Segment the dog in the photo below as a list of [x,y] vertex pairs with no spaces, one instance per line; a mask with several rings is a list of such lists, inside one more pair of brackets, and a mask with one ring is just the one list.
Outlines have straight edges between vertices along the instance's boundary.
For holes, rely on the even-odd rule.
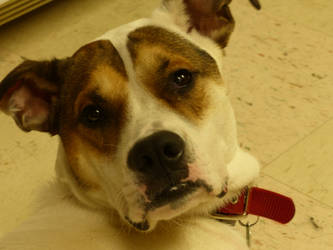
[[255,158],[240,148],[238,144],[235,118],[228,96],[227,87],[222,78],[222,50],[228,43],[234,24],[228,5],[231,1],[203,0],[164,0],[149,18],[141,19],[114,29],[76,51],[71,57],[46,61],[26,60],[9,73],[0,84],[0,109],[11,117],[23,131],[35,130],[59,136],[60,140],[56,164],[56,179],[42,190],[35,213],[14,231],[5,235],[0,241],[0,249],[13,250],[79,249],[110,250],[155,250],[248,249],[244,239],[228,225],[209,218],[211,212],[227,204],[241,193],[244,187],[250,185],[259,174],[259,164]]

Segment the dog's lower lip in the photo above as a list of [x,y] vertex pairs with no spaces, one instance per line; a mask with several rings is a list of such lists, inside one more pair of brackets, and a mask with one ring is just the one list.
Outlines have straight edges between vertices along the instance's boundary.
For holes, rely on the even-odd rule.
[[150,227],[150,226],[147,220],[145,220],[141,222],[134,222],[127,216],[125,216],[125,219],[133,226],[138,230],[141,231],[148,231]]

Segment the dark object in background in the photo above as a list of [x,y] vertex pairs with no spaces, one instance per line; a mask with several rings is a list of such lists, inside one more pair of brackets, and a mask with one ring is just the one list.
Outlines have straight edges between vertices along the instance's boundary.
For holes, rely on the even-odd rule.
[[0,26],[27,13],[32,11],[37,8],[41,7],[42,6],[54,0],[33,0],[29,1],[15,0],[0,0]]

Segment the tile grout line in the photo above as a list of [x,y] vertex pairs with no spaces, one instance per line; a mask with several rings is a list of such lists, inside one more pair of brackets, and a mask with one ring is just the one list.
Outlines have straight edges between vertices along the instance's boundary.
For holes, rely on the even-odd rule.
[[275,158],[268,162],[264,164],[265,165],[261,168],[264,169],[274,162],[279,159],[285,154],[307,139],[308,137],[312,135],[327,124],[328,123],[332,121],[333,121],[333,117],[331,117],[320,125],[311,131],[306,135],[295,143],[293,144],[284,151],[277,156]]
[[[286,150],[280,154],[264,166],[261,168],[263,169],[267,167],[274,162],[279,159],[284,155],[301,143],[303,142],[309,137],[315,133],[320,129],[330,122],[333,121],[333,117],[331,117],[319,126],[306,135],[301,139],[291,146]],[[274,180],[279,183],[284,185],[301,194],[315,201],[332,209],[333,209],[333,206],[330,205],[307,194],[288,184],[279,180],[272,176],[267,174],[267,173],[262,172],[263,175],[268,177]]]
[[330,205],[309,195],[305,193],[304,193],[301,191],[292,186],[291,186],[286,183],[282,182],[274,177],[265,173],[261,174],[265,177],[268,177],[277,182],[280,184],[281,184],[289,188],[306,197],[310,199],[319,203],[320,204],[325,206],[330,209],[333,209],[333,206]]

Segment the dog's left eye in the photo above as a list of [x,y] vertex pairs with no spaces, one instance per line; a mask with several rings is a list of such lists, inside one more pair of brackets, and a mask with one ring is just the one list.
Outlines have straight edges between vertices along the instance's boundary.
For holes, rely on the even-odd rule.
[[88,127],[92,127],[96,126],[101,123],[104,119],[104,113],[102,108],[98,106],[94,105],[87,105],[82,111],[80,116],[80,120],[84,125]]
[[185,69],[181,69],[173,73],[172,78],[173,83],[174,83],[177,88],[183,88],[190,87],[193,83],[193,76],[191,72]]

